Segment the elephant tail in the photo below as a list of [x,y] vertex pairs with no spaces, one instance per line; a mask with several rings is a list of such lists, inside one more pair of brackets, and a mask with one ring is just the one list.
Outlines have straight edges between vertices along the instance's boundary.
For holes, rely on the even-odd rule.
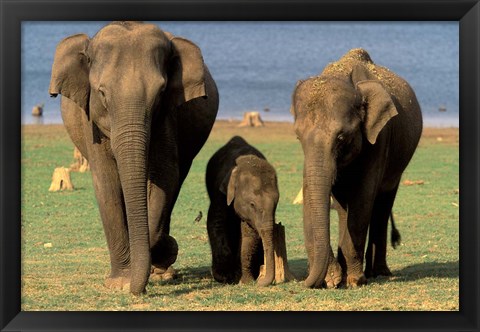
[[396,227],[395,228],[395,223],[394,219],[393,212],[390,213],[391,227],[392,225],[391,234],[391,244],[394,249],[401,243],[401,237],[400,233]]

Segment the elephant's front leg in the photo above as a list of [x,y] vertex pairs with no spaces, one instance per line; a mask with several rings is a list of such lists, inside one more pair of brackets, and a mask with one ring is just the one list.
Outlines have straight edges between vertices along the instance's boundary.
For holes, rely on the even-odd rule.
[[[261,245],[261,239],[258,234],[256,230],[251,227],[247,222],[243,221],[241,223],[241,242],[240,246],[241,276],[240,283],[247,284],[252,282],[255,280],[254,271],[258,272],[260,266],[253,266],[258,260],[257,253],[258,255],[258,250]],[[263,261],[263,252],[262,254],[262,263]]]
[[376,199],[374,205],[370,225],[368,245],[365,257],[366,257],[365,275],[369,278],[372,277],[376,277],[380,275],[385,276],[391,276],[392,274],[388,267],[386,259],[387,249],[387,238],[388,222],[395,198],[398,187],[398,184],[395,189],[391,191],[379,194]]
[[[170,224],[172,211],[179,192],[178,175],[178,171],[174,168],[160,168],[159,172],[151,172],[150,179],[148,182],[148,210],[149,230],[152,264],[155,268],[156,274],[162,274],[167,271],[172,264],[176,261],[178,253],[178,246],[176,241],[170,234]],[[168,274],[175,273],[171,268]]]
[[174,131],[175,121],[174,117],[168,115],[163,122],[152,125],[149,159],[149,176],[147,192],[148,194],[148,217],[150,248],[154,275],[160,279],[170,278],[173,277],[175,272],[169,267],[176,261],[178,253],[178,246],[176,241],[170,234],[170,224],[172,211],[180,190],[178,154]]
[[367,280],[363,272],[363,260],[366,237],[368,229],[368,222],[370,219],[371,204],[367,202],[357,202],[349,204],[348,212],[342,207],[338,207],[339,223],[339,235],[338,260],[342,268],[347,287],[356,287],[366,284]]
[[117,169],[116,164],[109,150],[109,142],[102,141],[102,143],[94,144],[89,149],[90,164],[94,187],[100,213],[108,247],[110,256],[111,270],[110,274],[104,282],[107,287],[112,289],[129,290],[130,284],[130,261],[129,238],[121,184]]
[[207,228],[212,257],[212,265],[211,272],[215,280],[222,283],[233,283],[238,282],[239,266],[240,264],[238,254],[238,240],[240,236],[239,222],[238,217],[231,213],[225,203],[225,196],[221,197],[213,198],[208,211],[207,222]]
[[173,237],[169,235],[170,227],[171,214],[178,192],[172,192],[171,188],[159,185],[158,182],[148,181],[148,202],[150,247],[153,268],[152,269],[152,275],[153,279],[167,280],[175,277],[175,272],[171,266],[175,263],[178,253],[178,246],[176,241]]

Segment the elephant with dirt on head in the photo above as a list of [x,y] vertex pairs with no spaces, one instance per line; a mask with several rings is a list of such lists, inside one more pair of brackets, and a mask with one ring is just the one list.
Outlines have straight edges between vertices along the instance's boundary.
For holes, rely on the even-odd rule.
[[194,158],[206,141],[215,120],[218,108],[218,94],[216,86],[197,46],[188,40],[163,31],[155,25],[138,22],[114,22],[102,28],[91,40],[85,33],[71,36],[58,43],[53,64],[49,91],[52,96],[62,95],[61,106],[62,117],[67,131],[75,145],[90,163],[95,192],[110,254],[111,272],[105,283],[109,287],[115,289],[129,289],[134,295],[144,292],[152,267],[164,272],[176,260],[178,249],[175,239],[169,235],[171,213],[180,189]]
[[215,280],[225,283],[249,283],[258,278],[265,256],[265,275],[258,279],[258,286],[269,286],[275,278],[275,269],[273,236],[275,220],[275,213],[279,198],[279,193],[276,173],[274,168],[257,149],[250,145],[241,137],[235,136],[212,156],[207,165],[206,176],[207,189],[210,200],[210,206],[208,211],[207,228],[212,254],[212,274]]
[[[339,60],[326,66],[321,75],[298,82],[293,94],[291,111],[295,119],[294,128],[303,148],[304,156],[303,190],[304,194],[304,236],[309,265],[309,273],[305,283],[307,287],[318,287],[326,282],[327,287],[336,287],[343,280],[347,286],[354,287],[367,283],[366,277],[391,274],[386,261],[387,225],[402,174],[411,159],[419,141],[422,130],[421,110],[414,92],[406,81],[386,68],[375,64],[364,49],[352,49]],[[330,197],[331,193],[338,203],[337,209],[339,216],[338,263],[334,257],[330,242]],[[367,232],[369,232],[365,271],[363,265]]]

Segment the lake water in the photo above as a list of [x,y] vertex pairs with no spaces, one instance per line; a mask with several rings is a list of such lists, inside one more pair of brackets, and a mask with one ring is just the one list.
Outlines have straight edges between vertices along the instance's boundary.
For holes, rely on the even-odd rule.
[[[407,80],[415,90],[422,109],[425,126],[459,127],[459,22],[154,22],[165,30],[192,40],[201,48],[204,58],[217,84],[220,95],[219,119],[241,119],[244,111],[260,110],[263,120],[293,121],[289,111],[292,91],[297,80],[320,74],[326,64],[335,61],[352,48],[362,47],[368,51],[374,62],[387,67]],[[22,123],[62,123],[60,112],[60,98],[52,99],[48,93],[51,67],[56,46],[63,38],[76,33],[86,33],[91,37],[107,22],[23,22],[22,30]],[[44,102],[44,116],[40,119],[31,116],[32,106]],[[440,112],[438,108],[445,108],[446,112]],[[271,111],[264,112],[265,107]]]

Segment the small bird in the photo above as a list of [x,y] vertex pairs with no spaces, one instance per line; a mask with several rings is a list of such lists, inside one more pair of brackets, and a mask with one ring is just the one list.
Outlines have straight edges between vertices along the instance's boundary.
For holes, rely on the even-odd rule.
[[199,213],[197,217],[195,218],[195,222],[197,222],[197,223],[201,220],[203,215],[201,210],[200,212],[199,210]]

